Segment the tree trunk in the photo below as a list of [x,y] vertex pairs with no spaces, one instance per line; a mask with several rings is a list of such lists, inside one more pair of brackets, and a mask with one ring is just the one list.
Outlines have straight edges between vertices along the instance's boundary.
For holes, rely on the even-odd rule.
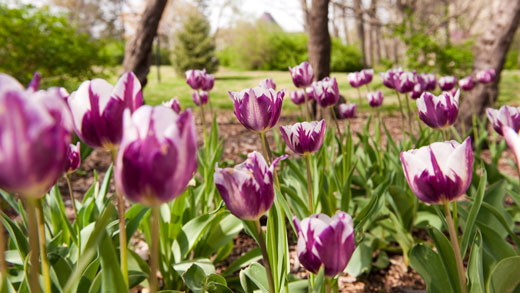
[[307,0],[300,0],[303,16],[303,22],[304,30],[308,35],[309,33],[309,18],[310,18],[308,6],[307,4]]
[[362,57],[363,65],[366,66],[367,62],[366,54],[365,39],[364,23],[363,19],[362,2],[361,0],[354,0],[354,10],[356,22],[357,31],[358,37],[360,44],[362,53]]
[[346,11],[347,10],[346,8],[342,8],[342,18],[343,28],[345,36],[345,44],[348,45],[350,44],[349,34],[348,23],[348,17]]
[[151,63],[151,55],[153,42],[156,35],[160,20],[168,0],[148,0],[145,8],[142,14],[134,35],[132,39],[127,44],[125,51],[125,55],[123,65],[124,72],[134,72],[140,81],[143,88],[147,82],[147,76],[149,72]]
[[328,14],[329,0],[313,0],[309,16],[309,23],[308,27],[309,31],[308,54],[310,63],[314,70],[316,79],[320,80],[330,75],[330,65],[331,43],[328,27]]
[[466,93],[461,105],[460,115],[461,123],[465,123],[468,130],[472,125],[472,115],[475,114],[479,116],[483,115],[486,107],[492,106],[498,95],[498,86],[500,79],[500,74],[503,68],[508,49],[510,48],[515,32],[520,22],[520,1],[516,0],[501,0],[500,6],[492,23],[488,26],[488,30],[479,37],[475,50],[475,54],[473,68],[474,72],[480,70],[490,68],[495,68],[496,72],[496,78],[491,84],[479,84],[471,91]]

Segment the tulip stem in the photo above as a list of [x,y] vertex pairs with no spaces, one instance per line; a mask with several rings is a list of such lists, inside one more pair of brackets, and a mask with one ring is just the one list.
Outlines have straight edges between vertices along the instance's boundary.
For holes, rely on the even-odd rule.
[[306,120],[309,121],[310,121],[310,112],[308,102],[308,97],[307,93],[306,88],[303,89],[304,93],[305,101],[304,105],[306,110]]
[[266,246],[266,243],[264,239],[263,233],[259,219],[258,218],[255,222],[257,233],[259,245],[261,249],[264,262],[267,276],[269,285],[269,292],[273,293],[275,292],[274,288],[274,284],[273,277]]
[[158,280],[157,273],[158,269],[159,247],[159,206],[154,206],[151,210],[151,252],[150,250],[151,256],[151,260],[149,280],[150,286],[150,292],[153,293],[157,292],[158,288]]
[[361,93],[359,88],[356,88],[358,96],[359,101],[359,105],[361,108],[362,102],[362,98]]
[[[264,132],[260,132],[259,134],[262,145],[262,150],[263,154],[269,165],[271,165],[272,159],[272,153],[270,149]],[[275,168],[273,168],[274,170],[274,174],[275,183],[277,187],[280,191],[281,193],[281,189],[277,172]]]
[[305,153],[306,162],[307,170],[307,184],[308,192],[309,210],[310,214],[313,214],[313,201],[312,186],[311,181],[312,183],[311,176],[311,166],[310,157],[310,153]]
[[45,224],[43,211],[42,202],[41,204],[42,198],[35,201],[36,208],[36,212],[38,224],[38,230],[40,251],[42,266],[42,272],[44,284],[44,292],[51,292],[51,285],[49,265],[47,257],[46,247]]
[[41,292],[39,281],[39,267],[40,269],[39,260],[38,232],[38,227],[35,212],[35,200],[29,197],[26,202],[27,204],[26,210],[28,219],[28,227],[30,250],[30,292],[35,293]]
[[65,174],[65,177],[68,187],[69,194],[74,212],[75,218],[77,222],[78,214],[77,209],[74,196],[73,193],[72,187],[70,179],[70,175],[69,174]]
[[342,141],[343,140],[343,136],[338,123],[338,120],[335,113],[334,106],[330,107],[331,114],[336,126],[337,133]]
[[460,285],[462,293],[467,293],[466,282],[465,271],[461,255],[456,231],[452,217],[450,212],[449,201],[444,204],[445,213],[448,226],[448,229],[453,250],[455,255]]
[[[126,285],[128,285],[128,274],[127,251],[127,240],[125,220],[125,205],[123,196],[116,184],[116,189],[117,204],[119,223],[119,231],[120,249],[120,253],[121,269]],[[114,167],[116,165],[117,157],[117,149],[112,150],[113,163]]]
[[413,135],[412,122],[411,117],[412,113],[409,101],[409,98],[407,92],[405,95],[405,99],[408,113],[408,120],[410,135],[414,136]]
[[402,130],[404,133],[405,127],[405,116],[401,100],[399,93],[396,89],[395,91],[397,95],[398,102],[401,114],[401,118]]
[[204,146],[206,143],[207,136],[206,131],[207,133],[206,128],[205,115],[204,108],[203,104],[201,103],[200,107],[201,111],[201,121],[203,129],[203,132]]

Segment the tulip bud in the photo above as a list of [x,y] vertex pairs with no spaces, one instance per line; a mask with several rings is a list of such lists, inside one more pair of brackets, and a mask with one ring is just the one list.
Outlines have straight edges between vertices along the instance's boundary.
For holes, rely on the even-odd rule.
[[468,76],[459,80],[459,86],[462,90],[466,91],[470,91],[474,88],[475,84],[474,84],[472,76]]
[[73,127],[69,109],[61,97],[59,88],[35,91],[31,89],[26,89],[13,78],[8,75],[0,73],[0,123],[1,127],[0,138],[0,188],[13,193],[17,193],[24,197],[38,198],[44,196],[56,182],[63,173],[64,167],[67,161],[67,151],[71,138]]
[[234,104],[234,112],[240,123],[250,130],[256,132],[263,132],[270,129],[276,125],[279,119],[281,111],[283,100],[285,94],[284,90],[277,92],[272,89],[267,89],[263,87],[253,87],[255,88],[245,89],[239,92],[229,92]]
[[505,126],[503,131],[505,139],[510,149],[514,155],[516,159],[517,163],[517,167],[520,173],[520,136],[517,131],[516,132],[513,128],[506,126]]
[[[197,90],[201,89],[205,86],[206,80],[206,73],[205,69],[203,70],[191,69],[187,71],[186,71],[185,75],[186,77],[186,81],[188,84],[192,89]],[[207,87],[210,85],[208,84],[209,85],[205,87]]]
[[449,202],[459,197],[465,193],[471,183],[473,164],[473,154],[471,146],[471,140],[469,137],[461,144],[455,141],[436,142],[431,145],[408,151],[402,152],[400,156],[407,182],[415,195],[422,201],[429,204],[437,204]]
[[331,218],[324,214],[314,214],[307,218],[304,218],[301,222],[294,216],[293,220],[298,237],[297,252],[300,263],[308,270],[317,274],[321,266],[323,265],[325,276],[332,277],[342,272],[346,267],[355,249],[354,228],[352,219],[349,214],[340,211]]
[[78,141],[76,145],[72,144],[69,145],[67,152],[67,156],[68,160],[66,162],[64,167],[64,171],[66,174],[70,174],[74,172],[79,168],[81,163],[80,146],[80,142]]
[[453,89],[455,87],[456,83],[456,78],[453,76],[444,76],[439,79],[439,87],[440,87],[442,91],[449,91]]
[[306,94],[307,92],[307,97],[308,101],[313,100],[315,100],[315,93],[314,89],[315,85],[317,82],[313,82],[310,86],[305,89]]
[[414,100],[419,98],[422,94],[423,93],[425,88],[426,88],[426,82],[421,75],[417,74],[415,74],[415,84],[410,96]]
[[201,88],[204,91],[209,91],[213,89],[215,80],[214,75],[205,73],[205,71],[204,70],[203,79],[203,80]]
[[380,77],[382,81],[382,82],[386,87],[391,89],[395,89],[395,83],[396,73],[392,70],[388,70],[388,71],[380,73]]
[[256,151],[248,154],[248,159],[244,162],[232,168],[228,168],[222,169],[216,166],[214,176],[214,180],[217,188],[222,198],[230,212],[237,217],[244,220],[258,220],[271,206],[274,199],[273,176],[274,168],[279,161],[285,159],[286,155],[279,158],[275,159],[271,166],[268,166],[263,156]]
[[325,119],[320,121],[316,121],[296,123],[292,125],[280,126],[280,131],[286,143],[292,151],[298,154],[302,154],[313,153],[319,150],[323,142],[325,131]]
[[490,108],[487,108],[486,111],[489,121],[491,122],[493,127],[498,134],[503,135],[503,127],[510,127],[517,133],[520,129],[520,109],[515,107],[509,106],[505,105],[507,106],[503,106],[498,110]]
[[479,82],[485,84],[487,84],[493,82],[495,78],[496,74],[496,70],[494,68],[491,68],[487,69],[481,70],[476,73],[476,77]]
[[304,88],[310,86],[312,83],[314,78],[314,74],[313,70],[311,66],[308,62],[302,62],[301,64],[296,66],[293,68],[289,67],[289,69],[294,85],[298,88]]
[[396,77],[394,81],[394,85],[396,90],[401,93],[405,93],[410,92],[414,89],[415,83],[416,77],[415,79],[415,74],[412,72],[400,72],[400,73],[396,75]]
[[348,103],[350,104],[343,103],[345,104],[341,104],[338,106],[339,116],[342,119],[347,119],[354,118],[357,106],[356,103]]
[[434,91],[436,88],[436,78],[435,74],[427,73],[425,73],[421,75],[424,81],[425,81],[425,85],[423,89],[425,91]]
[[358,88],[362,86],[363,84],[363,78],[359,72],[351,72],[353,73],[348,73],[347,77],[350,85],[355,88]]
[[262,80],[259,84],[260,87],[264,87],[264,88],[276,90],[276,85],[273,79],[272,78],[269,78]]
[[376,91],[374,92],[368,92],[366,96],[370,106],[373,107],[378,107],[382,105],[384,96],[383,97],[383,93],[380,91]]
[[40,85],[41,76],[39,72],[35,72],[32,79],[29,84],[27,88],[30,90],[34,91],[34,92],[38,90]]
[[206,91],[195,91],[192,95],[193,102],[198,106],[204,105],[208,103],[209,97],[209,93]]
[[303,89],[301,90],[299,90],[291,92],[290,97],[291,101],[296,105],[300,105],[305,103],[305,94]]
[[335,105],[339,100],[339,91],[337,82],[335,78],[330,78],[326,77],[321,81],[313,84],[314,93],[313,97],[320,106],[324,108]]
[[122,75],[115,87],[103,79],[95,79],[83,82],[77,90],[71,94],[67,100],[72,113],[75,129],[77,134],[83,142],[92,147],[97,148],[114,149],[120,144],[123,133],[123,113],[125,109],[129,109],[133,112],[143,104],[143,100],[140,83],[136,76],[130,72]]
[[435,128],[444,128],[453,125],[456,121],[458,114],[460,90],[458,90],[454,96],[448,92],[444,92],[440,95],[436,96],[426,91],[417,101],[417,106],[419,113],[419,118],[430,127]]
[[162,102],[162,105],[173,110],[178,114],[180,114],[181,110],[180,104],[178,98],[174,97],[176,98],[173,98],[168,101]]
[[124,119],[124,134],[118,154],[115,170],[116,184],[126,197],[133,201],[149,206],[156,206],[168,202],[182,194],[197,168],[197,154],[196,150],[197,144],[194,120],[190,109],[178,114],[162,106],[153,107],[145,105],[141,107],[131,115],[129,110],[125,110]]
[[368,84],[372,81],[374,73],[374,70],[372,69],[362,69],[360,73],[360,77],[362,81],[363,85]]

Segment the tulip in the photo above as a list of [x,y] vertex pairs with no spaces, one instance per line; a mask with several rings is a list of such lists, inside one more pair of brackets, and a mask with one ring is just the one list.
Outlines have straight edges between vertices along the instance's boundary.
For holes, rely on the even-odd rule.
[[472,76],[468,76],[459,80],[459,86],[462,90],[467,91],[471,91],[474,87],[475,85]]
[[369,84],[372,80],[373,79],[374,71],[373,69],[363,69],[362,71],[361,69],[360,75],[363,85]]
[[498,110],[490,108],[487,108],[486,111],[489,121],[491,122],[493,127],[498,134],[503,135],[503,127],[510,127],[517,133],[520,129],[520,109],[515,107],[509,106],[505,105],[507,106],[503,106]]
[[68,103],[72,113],[75,130],[80,139],[91,147],[97,148],[116,149],[120,143],[123,133],[123,113],[125,109],[129,109],[133,112],[143,104],[143,99],[141,91],[141,86],[136,76],[132,73],[125,73],[120,78],[115,87],[102,79],[95,79],[83,82],[77,90],[71,94],[68,99]]
[[304,90],[299,90],[291,92],[290,97],[291,101],[296,105],[300,105],[305,103],[305,95]]
[[487,69],[481,70],[476,73],[476,77],[479,82],[485,84],[487,84],[493,82],[495,78],[496,74],[496,70],[494,68],[491,68]]
[[298,154],[304,154],[313,153],[319,150],[323,142],[325,131],[325,120],[317,121],[296,123],[292,125],[280,126],[280,131],[286,143],[292,151]]
[[307,95],[308,100],[315,100],[315,92],[314,88],[317,82],[313,82],[310,86],[305,89],[305,91]]
[[325,276],[332,277],[344,271],[355,249],[355,245],[353,221],[350,215],[342,211],[340,211],[331,218],[324,214],[314,214],[300,222],[295,216],[293,220],[298,237],[297,250],[299,261],[305,268],[313,273],[317,273],[323,265]]
[[426,91],[434,91],[436,87],[436,78],[435,74],[427,73],[423,73],[425,74],[421,74],[422,77],[425,82],[425,86],[423,90]]
[[419,113],[419,118],[430,127],[435,128],[444,128],[453,125],[457,119],[459,104],[460,89],[458,90],[454,96],[448,92],[444,92],[440,95],[436,96],[426,91],[417,101],[417,106]]
[[373,107],[378,107],[382,105],[383,99],[383,93],[380,91],[377,91],[373,92],[368,92],[366,96],[370,106]]
[[504,128],[504,136],[509,147],[516,159],[517,163],[517,167],[520,173],[520,136],[517,131],[510,127],[506,126]]
[[302,62],[301,64],[294,67],[293,68],[289,67],[289,69],[294,85],[298,88],[304,88],[310,86],[312,83],[314,78],[314,74],[313,70],[311,66],[308,62]]
[[456,78],[453,76],[444,76],[439,79],[439,87],[440,87],[442,91],[449,91],[453,89],[455,87],[456,83]]
[[142,106],[130,116],[130,110],[125,110],[124,123],[124,134],[117,157],[115,172],[117,186],[130,200],[150,206],[156,206],[168,202],[182,194],[197,168],[197,157],[196,150],[197,142],[194,122],[191,109],[178,114],[162,106]]
[[39,89],[40,84],[41,76],[39,72],[35,72],[32,79],[29,84],[27,88],[35,92],[36,91]]
[[415,84],[410,96],[414,100],[419,98],[425,90],[426,86],[426,80],[421,76],[423,75],[416,74],[415,77]]
[[391,89],[395,89],[395,81],[401,71],[400,69],[390,69],[389,71],[383,72],[380,73],[380,77],[383,83],[386,87]]
[[215,80],[214,75],[205,73],[205,71],[204,69],[203,80],[201,88],[204,91],[209,91],[213,89]]
[[205,86],[206,80],[206,73],[205,69],[201,70],[193,69],[189,69],[191,70],[186,71],[185,75],[186,77],[186,81],[191,88],[195,90],[197,90],[201,89]]
[[320,106],[324,108],[335,105],[339,100],[339,91],[337,82],[335,78],[331,78],[325,77],[323,80],[313,85],[314,92],[313,96],[316,101]]
[[343,103],[338,106],[339,116],[342,119],[347,119],[354,118],[357,106],[356,103],[348,103],[350,104]]
[[234,103],[234,112],[240,123],[250,130],[255,132],[262,133],[270,129],[276,125],[279,119],[285,92],[284,90],[277,92],[272,89],[267,89],[263,87],[255,87],[253,88],[245,89],[239,92],[228,92]]
[[206,91],[194,91],[192,95],[192,99],[194,103],[198,106],[206,105],[208,103],[209,97],[209,93]]
[[172,99],[168,101],[162,102],[162,105],[173,110],[178,114],[182,111],[181,110],[180,104],[178,98],[172,98]]
[[272,78],[269,78],[262,80],[259,84],[260,87],[264,87],[264,88],[276,90],[276,85],[273,79]]
[[56,182],[62,174],[66,163],[68,159],[67,152],[73,128],[71,116],[66,104],[61,97],[58,88],[35,91],[31,89],[26,90],[18,81],[6,74],[0,74],[0,108],[4,110],[0,112],[0,137],[1,141],[0,150],[0,188],[13,193],[17,193],[23,197],[36,198],[43,197]]
[[214,176],[214,180],[217,188],[223,200],[231,213],[240,219],[254,221],[259,219],[264,213],[270,209],[274,199],[273,176],[274,168],[279,161],[284,159],[288,156],[285,155],[274,160],[270,167],[260,153],[255,152],[249,153],[246,161],[232,168],[228,168],[222,169],[216,166]]
[[396,77],[394,80],[394,86],[397,91],[401,93],[405,93],[410,92],[414,89],[416,79],[415,74],[416,73],[410,72],[401,72],[396,75]]
[[347,75],[348,80],[350,85],[355,88],[358,88],[362,86],[364,80],[362,76],[359,72],[352,72]]
[[422,201],[429,204],[436,204],[449,202],[456,199],[465,193],[471,183],[473,164],[473,155],[471,147],[471,140],[469,137],[461,144],[455,141],[436,142],[431,145],[408,151],[402,152],[400,156],[407,182],[415,195]]
[[71,144],[69,146],[67,152],[67,160],[64,167],[64,171],[66,174],[70,174],[74,172],[79,168],[81,163],[80,147],[80,143],[79,141],[75,144],[77,145]]

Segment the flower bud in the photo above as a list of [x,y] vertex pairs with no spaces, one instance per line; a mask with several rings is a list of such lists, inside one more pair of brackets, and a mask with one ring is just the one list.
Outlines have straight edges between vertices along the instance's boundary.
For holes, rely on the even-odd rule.
[[444,92],[440,95],[436,96],[426,91],[417,101],[417,106],[419,113],[419,118],[430,127],[435,128],[444,128],[453,125],[456,121],[458,114],[460,90],[458,90],[454,96],[448,92]]
[[504,136],[507,143],[510,149],[516,158],[517,166],[518,167],[520,173],[520,134],[516,131],[510,127],[506,126],[505,126],[503,132],[504,130]]
[[307,62],[302,62],[301,64],[294,67],[293,68],[289,67],[289,69],[294,85],[298,88],[304,88],[309,86],[312,84],[314,77],[314,73],[311,65]]
[[202,106],[207,104],[209,99],[209,93],[206,91],[194,91],[192,95],[193,102],[198,106]]
[[64,171],[66,174],[70,174],[74,172],[79,168],[81,163],[80,147],[80,143],[79,141],[75,144],[77,145],[71,144],[70,143],[67,152],[67,160],[64,167]]
[[486,84],[490,83],[494,81],[496,76],[496,71],[494,68],[491,68],[487,69],[481,70],[476,73],[476,77],[479,82],[485,84]]
[[459,80],[459,86],[462,90],[467,91],[471,91],[474,87],[475,85],[472,76],[468,76]]
[[305,103],[305,94],[303,89],[299,90],[291,92],[290,97],[291,101],[296,105],[300,105]]
[[374,92],[368,92],[366,95],[366,97],[371,107],[378,107],[382,105],[384,96],[383,97],[383,93],[380,91],[376,91]]
[[358,88],[362,86],[363,84],[363,78],[359,72],[351,72],[353,73],[348,73],[347,77],[350,85],[355,88]]
[[316,121],[296,123],[292,125],[282,126],[279,128],[283,138],[290,149],[294,152],[298,154],[302,154],[313,153],[319,150],[323,142],[325,131],[325,119],[320,121]]
[[357,106],[356,103],[348,103],[350,104],[343,103],[338,106],[339,118],[343,119],[347,119],[354,118]]
[[264,87],[264,88],[276,90],[276,85],[273,79],[272,78],[269,78],[262,80],[259,84],[260,87]]
[[176,112],[178,115],[181,111],[181,109],[180,104],[178,98],[174,97],[176,98],[173,98],[168,101],[162,102],[162,105],[166,107],[170,108]]
[[486,111],[488,118],[492,125],[494,129],[498,134],[503,135],[503,127],[510,127],[517,133],[520,129],[520,109],[515,107],[505,105],[498,110],[490,108],[487,108]]
[[456,83],[456,78],[453,76],[444,76],[440,78],[438,84],[439,82],[439,87],[440,87],[442,91],[449,91],[453,89],[455,87]]
[[313,84],[314,93],[313,97],[320,106],[324,108],[335,105],[339,100],[339,91],[337,82],[335,78],[330,78],[326,77],[321,81]]

